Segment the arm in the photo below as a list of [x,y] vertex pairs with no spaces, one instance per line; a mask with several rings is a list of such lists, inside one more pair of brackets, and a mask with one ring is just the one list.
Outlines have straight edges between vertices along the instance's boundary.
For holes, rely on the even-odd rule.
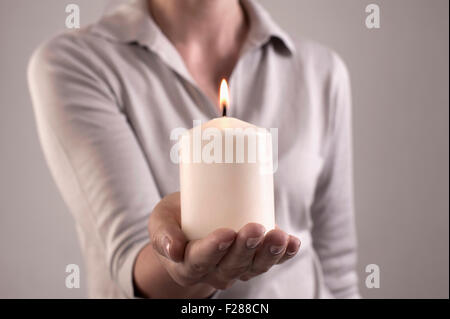
[[[102,64],[99,58],[88,54],[89,50],[77,36],[64,35],[52,40],[37,50],[30,61],[28,73],[29,83],[40,139],[49,167],[60,192],[79,225],[95,225],[95,234],[104,249],[111,277],[127,297],[134,297],[132,277],[133,265],[138,252],[148,244],[147,220],[151,211],[161,198],[143,154],[114,93],[98,66]],[[149,264],[156,268],[158,273],[163,271],[156,263],[148,260]],[[146,253],[147,259],[151,259],[150,255]]]
[[357,282],[356,265],[356,239],[354,223],[352,156],[351,121],[351,97],[348,73],[345,66],[338,57],[334,56],[334,69],[330,77],[329,108],[329,133],[325,149],[325,163],[321,174],[319,178],[312,210],[313,229],[312,234],[314,247],[319,257],[325,277],[325,283],[335,297],[340,298],[359,297]]

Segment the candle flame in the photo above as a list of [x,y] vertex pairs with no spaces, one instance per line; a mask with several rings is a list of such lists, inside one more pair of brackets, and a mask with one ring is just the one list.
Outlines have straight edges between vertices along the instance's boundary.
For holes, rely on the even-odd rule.
[[219,103],[222,113],[224,108],[228,109],[229,107],[229,90],[228,85],[226,79],[222,79],[220,87],[220,94]]

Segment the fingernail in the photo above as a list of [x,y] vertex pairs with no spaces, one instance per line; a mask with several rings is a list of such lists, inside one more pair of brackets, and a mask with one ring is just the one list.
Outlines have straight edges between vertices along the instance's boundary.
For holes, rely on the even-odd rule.
[[285,246],[276,246],[274,245],[270,247],[270,251],[272,254],[277,255],[281,253],[283,251],[284,247]]
[[166,256],[169,258],[170,258],[170,246],[171,244],[169,238],[166,236],[165,236],[162,241],[163,247],[165,251]]
[[293,256],[299,251],[301,244],[300,240],[298,238],[294,239],[297,241],[297,248],[295,250],[287,251],[286,252],[287,255],[289,256]]
[[246,242],[246,247],[250,249],[253,249],[257,247],[260,242],[262,238],[263,237],[256,237],[252,238],[248,238]]
[[289,256],[292,256],[296,254],[297,252],[297,250],[293,251],[288,251],[285,253]]
[[230,241],[228,242],[223,242],[219,244],[219,250],[222,251],[223,251],[229,248],[233,242],[234,241]]

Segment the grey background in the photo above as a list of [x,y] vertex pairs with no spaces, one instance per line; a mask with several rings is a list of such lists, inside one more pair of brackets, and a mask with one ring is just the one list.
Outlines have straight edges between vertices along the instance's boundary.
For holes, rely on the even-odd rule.
[[[349,0],[291,0],[273,1],[260,1],[272,14],[278,22],[294,36],[311,38],[335,49],[346,61],[352,77],[354,105],[354,133],[357,224],[359,239],[359,271],[362,296],[373,298],[448,298],[449,294],[449,179],[448,119],[449,113],[449,48],[448,0],[379,0],[375,1]],[[80,5],[82,26],[95,20],[104,12],[107,1],[1,0],[0,7],[0,227],[0,298],[78,298],[86,296],[83,265],[71,216],[58,193],[47,168],[39,145],[25,77],[28,58],[41,41],[64,29],[66,4],[73,3]],[[374,2],[381,7],[381,29],[371,31],[365,27],[365,6]],[[376,263],[381,267],[381,288],[368,290],[365,286],[365,264]],[[81,289],[65,289],[65,265],[75,263],[81,266]]]

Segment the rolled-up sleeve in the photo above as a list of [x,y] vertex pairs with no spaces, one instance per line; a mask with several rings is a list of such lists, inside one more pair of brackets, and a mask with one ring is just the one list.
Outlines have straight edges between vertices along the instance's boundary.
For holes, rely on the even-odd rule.
[[52,40],[39,48],[34,54],[30,62],[28,72],[29,84],[41,142],[50,169],[63,198],[73,214],[78,224],[90,223],[95,231],[92,236],[103,248],[112,279],[127,297],[134,297],[132,275],[134,261],[139,251],[148,241],[147,222],[150,212],[159,199],[159,195],[146,160],[125,114],[121,109],[117,97],[111,88],[106,77],[100,70],[82,42],[70,37],[64,36]]
[[332,68],[328,78],[327,102],[329,107],[328,118],[328,130],[324,150],[325,162],[317,186],[312,211],[313,228],[312,233],[314,247],[319,257],[322,267],[326,284],[331,293],[338,298],[350,298],[359,297],[356,267],[356,241],[354,217],[353,173],[352,166],[352,139],[351,116],[351,97],[349,76],[345,65],[337,55],[333,54],[332,61]]

